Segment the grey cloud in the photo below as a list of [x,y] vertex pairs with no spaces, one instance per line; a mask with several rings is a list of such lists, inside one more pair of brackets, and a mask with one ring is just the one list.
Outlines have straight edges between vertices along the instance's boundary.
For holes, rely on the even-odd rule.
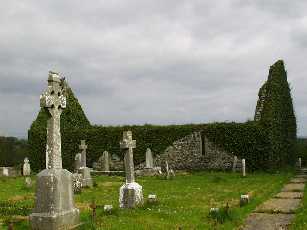
[[292,86],[299,127],[299,134],[307,136],[305,113],[306,115],[303,81],[305,77],[306,55],[304,50],[306,25],[304,15],[307,4],[303,2],[273,1],[244,1],[240,0],[211,2],[212,1],[168,1],[160,0],[150,1],[136,0],[94,1],[86,5],[84,1],[23,1],[13,0],[2,4],[0,11],[1,28],[0,33],[0,75],[1,79],[0,92],[0,101],[2,105],[0,123],[0,132],[10,135],[25,136],[27,130],[39,109],[39,94],[45,89],[48,70],[56,70],[66,77],[92,123],[99,124],[138,124],[149,123],[160,124],[223,121],[245,121],[252,118],[256,104],[258,89],[267,77],[269,67],[278,59],[284,59],[287,65],[289,80]]

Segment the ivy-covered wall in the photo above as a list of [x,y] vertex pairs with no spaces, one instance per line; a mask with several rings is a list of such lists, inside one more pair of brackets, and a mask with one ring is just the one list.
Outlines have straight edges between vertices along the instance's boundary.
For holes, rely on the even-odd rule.
[[[68,86],[66,91],[67,103],[67,107],[64,111],[61,117],[62,149],[63,165],[65,168],[72,169],[75,154],[79,152],[78,147],[82,138],[86,140],[88,147],[87,162],[89,166],[100,157],[104,150],[117,154],[121,157],[121,152],[119,146],[123,131],[130,130],[133,132],[133,137],[137,142],[137,147],[134,152],[134,158],[137,164],[144,161],[146,148],[151,148],[154,153],[160,154],[175,141],[188,135],[195,131],[199,131],[209,139],[213,143],[238,157],[247,159],[252,169],[261,169],[266,170],[279,169],[289,164],[293,164],[296,159],[295,149],[296,143],[296,120],[294,112],[290,90],[287,80],[287,75],[285,70],[283,61],[277,61],[270,69],[268,79],[260,90],[256,111],[256,121],[244,123],[228,123],[196,124],[161,126],[152,125],[111,127],[101,126],[91,126],[83,111],[81,106],[71,90]],[[48,114],[42,109],[33,123],[28,133],[28,137],[30,149],[32,168],[37,171],[45,167],[46,123]]]

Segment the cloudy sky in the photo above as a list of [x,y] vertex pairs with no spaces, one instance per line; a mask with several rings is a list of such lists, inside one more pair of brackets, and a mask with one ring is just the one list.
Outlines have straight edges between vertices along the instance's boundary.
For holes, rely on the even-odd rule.
[[216,1],[194,0],[111,0],[100,1],[62,0],[26,1],[11,0],[0,2],[0,135],[26,137],[29,126],[36,117],[39,107],[39,96],[46,87],[49,70],[57,71],[67,78],[92,124],[114,125],[121,124],[167,124],[204,123],[216,121],[245,121],[253,118],[259,88],[267,77],[269,66],[279,59],[285,60],[295,106],[300,136],[307,136],[307,100],[306,96],[307,38],[307,1],[271,0],[222,0]]

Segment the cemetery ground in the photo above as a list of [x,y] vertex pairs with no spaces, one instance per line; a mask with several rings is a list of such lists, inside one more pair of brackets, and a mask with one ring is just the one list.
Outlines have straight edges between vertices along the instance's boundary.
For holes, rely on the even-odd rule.
[[[143,186],[145,205],[139,208],[128,210],[123,210],[118,207],[119,188],[124,182],[124,177],[116,176],[94,176],[95,185],[92,189],[83,189],[82,193],[75,195],[76,206],[80,209],[82,225],[79,229],[204,229],[239,229],[245,219],[258,205],[272,197],[281,190],[282,186],[295,174],[291,172],[285,172],[277,174],[257,173],[249,174],[244,179],[239,173],[219,172],[191,172],[189,173],[178,173],[174,179],[168,180],[161,177],[138,177],[137,182]],[[0,229],[7,229],[7,223],[13,222],[14,229],[29,229],[27,217],[31,212],[34,204],[35,184],[30,189],[25,187],[25,178],[21,177],[13,178],[7,178],[1,177],[0,182],[0,224]],[[293,229],[301,229],[306,221],[306,209],[299,209]],[[214,207],[225,209],[228,203],[229,211],[215,218],[209,216],[209,210]],[[252,197],[250,203],[240,208],[239,201],[241,194],[248,194]],[[149,194],[157,194],[158,203],[150,204],[145,201]],[[91,205],[94,200],[97,207],[95,220],[93,222]],[[105,213],[102,206],[110,204],[114,207],[112,213]],[[305,194],[303,203],[307,206],[307,199]],[[33,182],[36,177],[32,176]]]

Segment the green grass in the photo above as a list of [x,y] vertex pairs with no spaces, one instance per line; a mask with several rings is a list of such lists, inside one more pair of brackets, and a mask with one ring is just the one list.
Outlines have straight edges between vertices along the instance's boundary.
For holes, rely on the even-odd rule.
[[[259,204],[271,197],[281,189],[283,184],[286,183],[293,174],[291,173],[271,174],[261,173],[249,174],[246,178],[242,178],[239,174],[225,173],[221,172],[194,172],[196,173],[178,175],[172,180],[166,180],[156,177],[143,177],[137,179],[138,183],[142,185],[144,194],[145,202],[147,196],[152,193],[156,194],[158,198],[158,204],[149,204],[145,203],[144,207],[132,210],[122,210],[118,208],[118,202],[119,188],[123,182],[123,177],[112,177],[102,176],[94,178],[98,186],[91,189],[85,189],[82,193],[75,196],[76,205],[81,209],[81,219],[85,224],[79,229],[152,229],[156,230],[161,229],[236,229],[241,225],[248,214]],[[33,206],[33,201],[34,193],[33,189],[28,190],[24,188],[24,178],[10,179],[0,180],[0,203],[9,200],[17,207],[16,210],[25,216],[32,211],[27,207]],[[228,203],[230,207],[227,217],[224,223],[220,223],[209,217],[209,208],[214,207],[224,208]],[[27,221],[17,221],[23,217],[15,218],[5,214],[5,209],[0,209],[0,222],[8,221],[10,219],[15,221],[15,229],[29,229]],[[94,228],[91,219],[91,211],[89,206],[94,199],[98,206],[97,211],[97,216]],[[251,195],[251,202],[247,205],[241,208],[239,206],[239,195],[247,193]],[[106,204],[112,204],[115,210],[110,214],[105,214],[102,207]],[[2,229],[8,229],[4,224]],[[25,208],[21,211],[17,208]]]
[[296,211],[296,215],[295,218],[292,223],[290,229],[293,230],[303,230],[307,229],[307,189],[305,185],[305,187],[303,199],[303,201],[300,208]]

